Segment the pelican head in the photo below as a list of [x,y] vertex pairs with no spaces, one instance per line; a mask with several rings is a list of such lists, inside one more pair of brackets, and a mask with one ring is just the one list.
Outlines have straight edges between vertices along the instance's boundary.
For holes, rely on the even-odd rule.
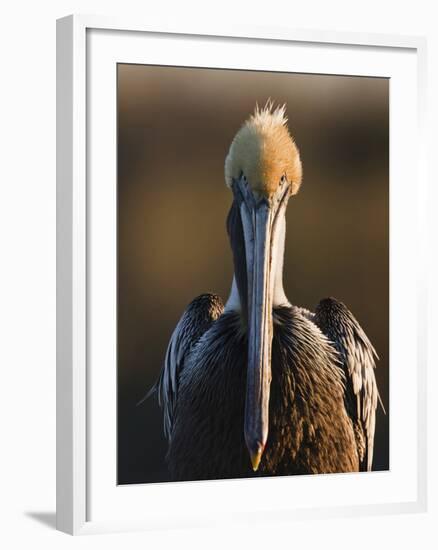
[[269,401],[271,377],[271,349],[273,333],[273,307],[288,304],[283,289],[282,278],[285,231],[285,212],[289,197],[297,193],[301,184],[302,172],[299,152],[287,128],[287,119],[285,115],[285,106],[274,108],[270,100],[263,109],[257,108],[235,135],[225,162],[225,177],[227,186],[233,191],[234,199],[227,221],[227,226],[233,253],[235,273],[233,286],[237,287],[239,303],[243,319],[247,322],[248,358],[244,434],[253,469],[258,469],[268,439],[269,415]]

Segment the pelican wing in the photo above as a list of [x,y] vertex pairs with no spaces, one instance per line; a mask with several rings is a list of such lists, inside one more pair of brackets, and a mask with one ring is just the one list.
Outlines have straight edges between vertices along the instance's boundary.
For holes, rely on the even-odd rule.
[[344,304],[332,298],[328,298],[321,301],[318,305],[315,312],[314,321],[325,334],[334,344],[340,356],[347,379],[346,390],[346,402],[348,411],[353,421],[360,460],[363,468],[371,472],[372,466],[377,403],[380,399],[374,371],[377,354],[366,334],[352,314]]
[[170,440],[171,435],[178,392],[178,384],[180,375],[184,367],[185,360],[193,347],[212,324],[222,313],[224,308],[221,298],[214,294],[203,294],[194,299],[187,307],[175,328],[169,341],[162,370],[158,380],[148,395],[157,391],[159,404],[163,410],[164,416],[164,431],[166,438]]

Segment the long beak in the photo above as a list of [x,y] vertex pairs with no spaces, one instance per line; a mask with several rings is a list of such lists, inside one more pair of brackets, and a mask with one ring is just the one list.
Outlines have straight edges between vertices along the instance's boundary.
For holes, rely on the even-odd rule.
[[269,421],[269,405],[271,374],[271,351],[273,332],[272,306],[275,276],[272,263],[274,243],[276,236],[276,222],[281,211],[283,211],[287,202],[287,189],[283,189],[281,194],[273,199],[255,199],[247,188],[241,207],[241,213],[245,242],[248,291],[248,360],[244,432],[246,444],[249,451],[253,471],[258,469],[268,437]]
[[254,230],[253,253],[253,264],[247,263],[248,274],[248,361],[245,415],[245,438],[254,471],[258,468],[268,436],[269,416],[269,402],[271,375],[272,313],[271,262],[271,241],[272,213],[267,203],[263,202],[255,211],[253,218]]

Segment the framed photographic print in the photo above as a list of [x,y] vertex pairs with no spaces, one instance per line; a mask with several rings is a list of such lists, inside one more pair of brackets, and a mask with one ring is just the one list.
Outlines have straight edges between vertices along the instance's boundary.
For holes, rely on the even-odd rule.
[[58,21],[57,44],[57,224],[57,348],[57,528],[71,534],[269,519],[416,511],[426,507],[424,319],[420,314],[425,298],[422,242],[425,187],[422,137],[425,41],[417,38],[267,29],[150,29],[147,25],[102,18],[71,16]]

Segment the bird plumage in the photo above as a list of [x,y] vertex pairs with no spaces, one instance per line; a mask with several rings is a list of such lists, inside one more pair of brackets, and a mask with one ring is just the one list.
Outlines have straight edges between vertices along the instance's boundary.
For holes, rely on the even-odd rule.
[[224,307],[221,298],[214,294],[207,293],[197,297],[189,304],[175,328],[169,342],[165,357],[164,366],[156,384],[150,392],[157,392],[159,405],[163,408],[163,422],[165,437],[170,439],[172,432],[179,380],[183,371],[187,357],[199,339],[210,327],[215,320],[222,314]]
[[[295,306],[276,309],[274,313],[274,335],[272,347],[272,374],[270,408],[270,426],[268,442],[257,474],[251,471],[242,431],[245,402],[247,340],[240,316],[235,312],[228,312],[219,317],[192,347],[178,373],[178,388],[176,396],[167,386],[168,393],[163,393],[164,385],[160,389],[165,408],[171,402],[174,408],[167,460],[172,478],[176,480],[246,477],[253,475],[278,475],[358,471],[359,457],[352,423],[344,404],[346,379],[335,348],[317,326]],[[182,317],[193,308],[192,303]]]
[[370,471],[372,467],[376,413],[377,404],[380,399],[374,371],[377,354],[366,334],[353,315],[343,303],[332,298],[328,298],[321,301],[318,305],[315,312],[314,321],[333,343],[339,353],[347,381],[346,392],[347,409],[353,421],[359,450],[359,454],[363,468]]

